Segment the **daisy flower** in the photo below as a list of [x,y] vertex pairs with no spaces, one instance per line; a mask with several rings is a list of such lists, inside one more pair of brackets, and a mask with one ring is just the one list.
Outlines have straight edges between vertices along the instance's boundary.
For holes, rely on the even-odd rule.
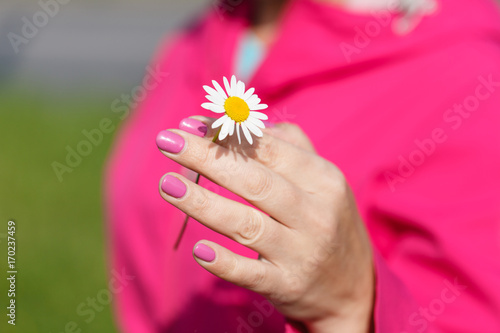
[[262,101],[254,93],[255,89],[251,88],[245,91],[245,84],[241,81],[237,81],[235,76],[233,75],[230,83],[226,77],[223,77],[223,82],[225,87],[225,91],[217,81],[212,81],[214,88],[205,85],[203,88],[209,94],[205,96],[210,102],[204,103],[200,106],[216,113],[224,113],[224,115],[215,121],[212,125],[213,130],[221,126],[217,139],[221,140],[236,133],[240,144],[241,144],[240,131],[240,126],[247,141],[252,145],[253,141],[251,133],[258,137],[263,137],[262,129],[266,127],[262,121],[268,119],[266,114],[256,111],[265,109],[269,106],[265,104],[258,104]]

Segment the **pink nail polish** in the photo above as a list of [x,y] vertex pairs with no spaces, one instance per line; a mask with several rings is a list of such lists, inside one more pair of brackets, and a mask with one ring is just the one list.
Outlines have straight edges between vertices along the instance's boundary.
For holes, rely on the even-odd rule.
[[186,192],[186,186],[182,181],[175,177],[171,175],[166,175],[163,180],[161,186],[162,191],[171,196],[176,198],[180,198],[184,196]]
[[184,140],[181,136],[177,134],[167,130],[162,130],[164,131],[159,132],[156,138],[156,144],[160,149],[170,153],[179,153],[183,149],[184,145]]
[[204,137],[206,135],[207,131],[207,126],[203,123],[195,119],[191,118],[186,118],[181,121],[179,125],[179,129],[183,130],[189,133],[196,135],[200,137]]
[[215,258],[215,251],[211,248],[204,244],[200,243],[195,246],[194,251],[194,255],[198,258],[204,261],[208,262],[212,262]]

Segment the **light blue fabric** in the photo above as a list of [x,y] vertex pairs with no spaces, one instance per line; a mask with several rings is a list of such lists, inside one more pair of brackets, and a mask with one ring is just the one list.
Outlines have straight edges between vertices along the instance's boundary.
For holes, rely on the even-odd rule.
[[251,78],[263,59],[265,54],[266,49],[264,44],[260,40],[251,30],[245,32],[239,42],[238,48],[236,52],[235,66],[234,71],[238,79],[247,82]]

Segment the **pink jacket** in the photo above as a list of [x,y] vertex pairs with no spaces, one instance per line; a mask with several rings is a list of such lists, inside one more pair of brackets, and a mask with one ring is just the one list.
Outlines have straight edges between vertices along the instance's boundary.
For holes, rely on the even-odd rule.
[[[320,155],[339,166],[349,181],[372,240],[377,279],[374,317],[376,333],[464,332],[500,333],[500,17],[493,0],[440,0],[438,13],[423,19],[413,32],[404,36],[395,35],[388,22],[391,18],[382,13],[358,15],[309,0],[292,0],[284,13],[278,38],[250,82],[269,109],[270,121],[298,123],[310,137]],[[202,85],[232,74],[235,46],[246,27],[245,5],[234,8],[225,6],[212,7],[207,14],[160,49],[149,71],[154,73],[145,90],[147,95],[119,132],[106,172],[106,197],[112,269],[134,276],[133,281],[115,295],[116,314],[122,331],[133,333],[188,332],[209,333],[296,332],[278,312],[266,307],[262,297],[217,278],[200,267],[192,257],[192,247],[199,239],[210,239],[242,255],[257,258],[256,253],[191,220],[179,250],[171,251],[185,215],[161,199],[158,190],[159,179],[165,172],[182,170],[158,151],[154,140],[159,130],[176,127],[183,117],[199,114],[214,116],[200,107],[205,95]],[[236,200],[233,194],[202,179],[202,185]]]

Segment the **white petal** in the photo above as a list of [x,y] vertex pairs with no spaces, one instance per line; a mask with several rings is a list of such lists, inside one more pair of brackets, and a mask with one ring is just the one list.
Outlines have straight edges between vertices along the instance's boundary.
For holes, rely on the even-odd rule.
[[209,86],[205,85],[203,87],[206,92],[210,95],[216,97],[222,97],[219,92],[216,91],[216,90]]
[[208,110],[212,111],[216,113],[221,113],[225,112],[225,110],[223,106],[214,104],[212,103],[207,103],[209,102],[201,104],[201,108],[202,107]]
[[250,107],[251,110],[263,110],[268,108],[268,105],[266,104],[260,104]]
[[260,120],[254,117],[249,116],[247,120],[245,121],[250,122],[256,126],[263,129],[264,127],[265,129],[265,124]]
[[231,87],[229,83],[227,78],[225,77],[223,77],[223,81],[226,91],[228,95],[228,96],[232,96],[231,93]]
[[224,140],[228,134],[229,132],[229,127],[231,124],[231,119],[227,119],[223,124],[218,137],[219,140]]
[[202,108],[206,108],[204,109],[210,110],[214,105],[215,104],[211,103],[205,102],[207,103],[202,103],[201,106]]
[[222,125],[227,118],[230,118],[226,115],[223,116],[215,121],[212,125],[212,129],[214,129]]
[[253,95],[246,101],[250,108],[252,108],[252,106],[255,106],[259,104],[261,100],[260,99],[257,95]]
[[218,82],[214,80],[212,80],[212,83],[219,94],[225,99],[227,99],[227,95],[226,94]]
[[231,123],[229,129],[229,135],[232,136],[234,134],[235,122],[233,119],[229,119],[229,120]]
[[253,87],[249,89],[244,93],[243,98],[246,101],[252,96],[255,91],[255,87],[254,89]]
[[262,137],[263,135],[262,131],[256,126],[252,123],[247,121],[245,121],[245,126],[255,135],[259,137]]
[[245,123],[241,123],[241,127],[246,138],[250,145],[254,144],[253,143],[253,140],[251,134],[250,135],[249,131],[245,125]]
[[245,85],[242,81],[238,81],[237,86],[236,96],[242,98],[244,98],[243,97],[245,90]]
[[240,123],[236,123],[236,130],[239,143],[240,144],[241,144],[240,129]]
[[231,96],[236,96],[237,88],[237,83],[235,75],[234,74],[231,78],[231,85],[230,83],[231,89]]
[[222,97],[218,96],[217,97],[212,95],[206,95],[205,97],[210,101],[215,104],[218,105],[223,106],[225,101]]
[[268,120],[268,116],[266,114],[259,112],[254,111],[250,111],[250,116],[254,117],[261,120]]

